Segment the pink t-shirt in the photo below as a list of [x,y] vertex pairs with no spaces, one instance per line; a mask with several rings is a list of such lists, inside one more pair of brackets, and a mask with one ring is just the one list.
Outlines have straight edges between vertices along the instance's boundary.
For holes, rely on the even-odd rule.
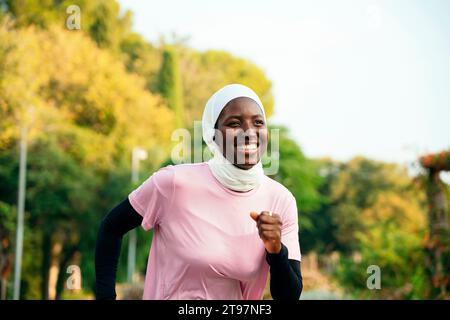
[[193,164],[183,164],[165,167],[158,170],[129,195],[130,202],[136,211],[143,216],[142,226],[145,230],[154,229],[154,233],[146,273],[143,299],[215,299],[220,300],[261,299],[266,285],[269,267],[265,259],[265,248],[258,234],[256,223],[250,216],[250,212],[271,211],[280,215],[282,219],[282,243],[288,248],[289,258],[300,261],[301,257],[298,235],[298,216],[295,198],[283,185],[265,176],[260,186],[248,192],[242,193],[233,191],[223,186],[212,174],[206,162]]

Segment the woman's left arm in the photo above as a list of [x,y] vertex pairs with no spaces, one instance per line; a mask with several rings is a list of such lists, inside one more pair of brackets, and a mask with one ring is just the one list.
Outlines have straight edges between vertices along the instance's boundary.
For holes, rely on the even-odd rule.
[[300,265],[300,261],[288,259],[288,248],[283,244],[281,244],[282,247],[280,253],[269,253],[266,249],[266,260],[270,267],[270,289],[273,300],[299,300],[302,291],[303,285]]
[[270,288],[273,299],[277,300],[282,299],[295,300],[299,300],[303,286],[300,268],[300,261],[289,259],[288,249],[281,241],[282,230],[281,229],[282,223],[280,215],[276,214],[272,214],[267,211],[264,211],[259,214],[251,211],[250,215],[256,222],[260,238],[263,240],[266,252],[266,260],[270,266]]

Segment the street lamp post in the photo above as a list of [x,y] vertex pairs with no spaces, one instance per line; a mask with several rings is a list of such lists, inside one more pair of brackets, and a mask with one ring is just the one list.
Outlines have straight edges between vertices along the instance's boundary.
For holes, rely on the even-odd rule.
[[[133,277],[135,270],[136,255],[137,237],[136,230],[134,229],[129,232],[128,255],[127,278],[128,283],[133,283],[134,277]],[[132,161],[131,165],[132,169],[131,176],[131,181],[134,187],[138,183],[139,179],[139,161],[147,159],[148,155],[146,151],[140,148],[136,147],[132,149]]]
[[22,259],[23,245],[24,223],[24,211],[26,175],[27,149],[27,126],[23,125],[21,128],[20,149],[19,179],[18,199],[17,222],[16,239],[15,262],[14,279],[13,300],[20,300],[20,292],[21,270]]

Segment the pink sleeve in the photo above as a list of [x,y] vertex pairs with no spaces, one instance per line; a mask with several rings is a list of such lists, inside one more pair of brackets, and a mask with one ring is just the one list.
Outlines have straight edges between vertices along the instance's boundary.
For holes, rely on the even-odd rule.
[[281,242],[287,247],[288,251],[288,259],[291,259],[301,261],[301,256],[299,240],[298,212],[295,198],[291,195],[288,199],[288,204],[284,213],[281,215],[282,219],[282,231]]
[[137,188],[129,194],[128,198],[134,209],[143,217],[142,226],[144,230],[149,230],[160,224],[171,203],[174,187],[174,174],[172,169],[168,166],[160,169],[154,173]]

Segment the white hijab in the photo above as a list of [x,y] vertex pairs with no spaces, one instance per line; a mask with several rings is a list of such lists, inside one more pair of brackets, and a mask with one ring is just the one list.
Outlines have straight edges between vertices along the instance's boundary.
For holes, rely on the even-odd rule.
[[215,131],[214,126],[221,112],[228,102],[239,97],[248,97],[255,101],[260,107],[265,120],[265,113],[262,103],[259,98],[253,90],[241,84],[231,84],[222,88],[213,94],[207,102],[203,113],[202,122],[203,139],[214,156],[207,162],[214,176],[221,184],[230,189],[236,191],[247,191],[251,190],[260,184],[264,175],[263,166],[261,160],[251,168],[247,170],[241,169],[237,167],[224,157],[219,147],[213,139]]

